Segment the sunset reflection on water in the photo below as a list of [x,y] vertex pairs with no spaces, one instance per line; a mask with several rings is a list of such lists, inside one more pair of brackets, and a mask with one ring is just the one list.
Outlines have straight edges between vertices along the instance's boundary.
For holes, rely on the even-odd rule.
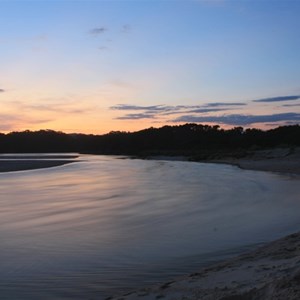
[[300,190],[298,181],[277,174],[241,170],[231,166],[171,161],[150,161],[117,159],[116,157],[82,155],[78,162],[54,168],[0,174],[0,262],[0,289],[1,299],[85,299],[96,297],[100,299],[117,292],[168,279],[194,270],[207,263],[225,258],[256,245],[298,230],[300,205],[298,197]]

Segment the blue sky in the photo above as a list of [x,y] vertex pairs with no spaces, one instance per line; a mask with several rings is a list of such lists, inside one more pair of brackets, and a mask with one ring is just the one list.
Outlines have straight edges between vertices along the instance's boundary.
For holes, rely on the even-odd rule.
[[[212,0],[202,1],[142,1],[14,1],[0,1],[0,61],[1,65],[0,80],[0,131],[48,129],[61,130],[67,132],[103,133],[113,130],[136,130],[151,126],[159,126],[189,122],[219,123],[223,126],[237,126],[270,128],[279,125],[300,123],[300,34],[300,1],[279,0],[241,1]],[[266,101],[253,100],[270,99]]]

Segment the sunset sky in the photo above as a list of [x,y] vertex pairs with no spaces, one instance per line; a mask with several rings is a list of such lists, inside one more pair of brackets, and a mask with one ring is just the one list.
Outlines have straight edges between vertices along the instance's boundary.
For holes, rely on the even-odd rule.
[[69,132],[102,134],[112,130],[133,131],[152,126],[156,127],[193,122],[207,124],[219,124],[227,128],[235,126],[270,128],[280,125],[300,123],[300,1],[292,0],[229,1],[223,0],[191,1],[153,0],[119,1],[115,0],[97,1],[47,1],[43,0],[29,1],[2,1],[0,8],[0,132],[47,129]]

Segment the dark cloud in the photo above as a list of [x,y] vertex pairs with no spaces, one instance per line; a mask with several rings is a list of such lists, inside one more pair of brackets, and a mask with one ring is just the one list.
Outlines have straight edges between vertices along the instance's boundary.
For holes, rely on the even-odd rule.
[[295,107],[300,106],[300,103],[296,104],[285,104],[281,106],[283,107]]
[[110,109],[115,110],[126,110],[124,111],[131,110],[149,111],[164,111],[169,110],[173,107],[161,105],[147,106],[141,106],[122,104],[120,104],[115,106],[110,107]]
[[2,93],[6,91],[4,89],[0,89],[0,93]]
[[94,28],[89,31],[90,34],[96,36],[100,35],[106,32],[107,31],[109,30],[105,27],[96,27],[98,28]]
[[212,112],[225,111],[229,109],[227,108],[198,108],[200,109],[196,109],[188,111],[186,112],[188,113],[205,113]]
[[294,125],[298,125],[299,123],[299,121],[285,121],[285,122],[269,123],[265,123],[264,125],[271,127],[285,126]]
[[269,123],[287,121],[300,121],[300,114],[296,113],[280,113],[282,114],[262,115],[249,115],[235,114],[219,116],[203,116],[185,115],[177,118],[172,121],[175,122],[189,122],[196,123],[209,122],[222,124],[233,125],[250,125],[254,123]]
[[300,99],[300,95],[294,95],[290,96],[283,96],[268,98],[260,99],[256,100],[252,100],[252,102],[275,102],[288,101],[292,101]]
[[[219,103],[211,103],[203,105],[182,105],[170,106],[162,105],[144,106],[140,106],[124,104],[119,104],[115,106],[110,107],[110,109],[117,110],[140,110],[171,111],[177,111],[189,109],[195,109],[194,113],[198,111],[195,110],[200,110],[197,112],[204,112],[213,111],[226,110],[226,108],[216,108],[214,107],[220,106],[224,106],[229,105],[227,106],[240,105],[247,105],[244,103],[223,103],[217,102]],[[213,108],[208,108],[211,107]]]
[[115,119],[122,120],[131,120],[148,119],[154,119],[155,117],[155,115],[147,113],[140,113],[136,114],[127,114],[124,116],[118,117]]
[[115,106],[111,106],[110,109],[117,110],[139,110],[156,109],[157,107],[161,107],[159,105],[153,106],[141,106],[131,105],[123,104],[119,104]]
[[117,110],[135,110],[154,111],[176,111],[186,109],[195,109],[203,107],[204,106],[194,106],[182,105],[170,106],[162,105],[144,106],[140,106],[124,104],[118,104],[118,105],[110,107],[110,109]]
[[247,105],[246,103],[238,102],[232,102],[230,103],[226,102],[228,103],[224,102],[215,102],[211,103],[205,104],[205,106],[210,107],[228,106],[243,106]]
[[221,102],[217,104],[210,106],[204,105],[206,106],[196,105],[180,105],[172,106],[160,105],[146,106],[142,106],[123,104],[119,104],[115,106],[109,108],[113,110],[128,111],[141,111],[141,114],[131,114],[119,117],[118,119],[134,119],[140,116],[144,118],[145,116],[153,118],[154,113],[157,117],[160,116],[164,116],[180,114],[199,113],[204,113],[224,111],[230,109],[225,107],[221,108],[215,106],[221,106]]

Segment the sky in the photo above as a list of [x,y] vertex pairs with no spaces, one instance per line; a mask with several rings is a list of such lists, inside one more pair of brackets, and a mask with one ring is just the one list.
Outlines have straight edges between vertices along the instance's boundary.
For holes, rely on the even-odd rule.
[[134,131],[146,128],[189,123],[218,124],[225,128],[238,126],[268,129],[283,125],[300,124],[300,0],[237,0],[233,1],[221,0],[108,0],[102,1],[42,0],[28,1],[0,0],[0,132],[48,129],[70,133],[102,134],[112,131]]

